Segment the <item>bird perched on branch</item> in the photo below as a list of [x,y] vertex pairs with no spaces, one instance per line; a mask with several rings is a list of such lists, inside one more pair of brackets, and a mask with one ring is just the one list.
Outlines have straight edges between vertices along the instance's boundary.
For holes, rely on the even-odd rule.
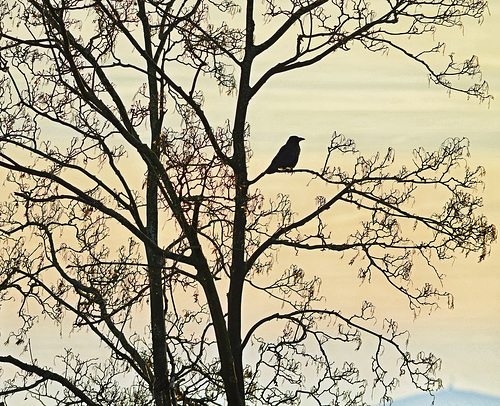
[[297,164],[300,152],[300,148],[299,144],[304,138],[293,135],[289,137],[289,138],[286,144],[280,148],[279,152],[278,152],[265,172],[267,174],[271,174],[276,172],[280,170],[293,169]]
[[282,146],[272,161],[268,168],[252,181],[250,181],[250,184],[254,183],[266,174],[271,174],[277,172],[281,170],[289,170],[293,169],[296,165],[298,161],[300,153],[300,148],[299,144],[304,138],[293,135],[289,137],[289,138],[285,145]]

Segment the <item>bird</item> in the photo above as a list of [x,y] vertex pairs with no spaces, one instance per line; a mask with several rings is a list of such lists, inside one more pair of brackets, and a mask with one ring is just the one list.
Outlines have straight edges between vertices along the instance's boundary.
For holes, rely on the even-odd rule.
[[268,168],[259,175],[253,180],[248,183],[252,184],[256,182],[265,175],[275,173],[284,170],[290,170],[294,168],[297,164],[300,153],[300,148],[299,144],[304,138],[294,135],[290,136],[285,145],[282,146],[276,155],[271,162]]
[[279,171],[280,170],[286,170],[293,169],[296,165],[298,161],[300,153],[300,149],[299,142],[305,139],[292,134],[289,138],[285,145],[282,146],[274,158],[269,166],[265,171],[266,174],[271,174]]

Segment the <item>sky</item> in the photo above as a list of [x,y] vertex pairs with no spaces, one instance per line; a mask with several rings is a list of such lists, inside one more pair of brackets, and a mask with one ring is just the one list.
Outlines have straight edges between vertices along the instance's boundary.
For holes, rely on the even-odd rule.
[[[249,118],[253,156],[249,166],[250,179],[257,175],[291,134],[297,134],[305,138],[298,167],[317,168],[323,157],[333,131],[355,140],[360,152],[368,156],[393,146],[398,157],[409,157],[413,149],[422,146],[430,150],[435,149],[448,137],[465,136],[471,140],[471,166],[481,165],[486,168],[485,190],[480,192],[484,198],[484,212],[492,223],[500,225],[500,163],[497,157],[500,150],[500,42],[500,3],[493,0],[482,26],[470,21],[463,29],[437,33],[448,43],[447,51],[454,51],[460,60],[478,54],[484,75],[496,100],[482,103],[459,94],[448,95],[444,89],[428,83],[425,69],[392,50],[386,55],[357,50],[337,54],[315,66],[293,74],[284,74],[271,80],[252,101]],[[302,261],[307,265],[306,272],[320,276],[324,281],[321,292],[332,297],[330,304],[344,308],[356,308],[367,296],[373,298],[380,314],[397,318],[401,326],[411,331],[411,351],[431,351],[443,359],[441,375],[445,385],[500,396],[500,279],[498,272],[500,261],[500,244],[494,244],[491,255],[480,264],[475,257],[464,259],[457,255],[457,259],[441,268],[447,275],[444,287],[455,295],[455,309],[449,311],[445,305],[430,314],[423,313],[416,320],[404,300],[395,295],[385,296],[377,284],[360,286],[354,274],[333,273],[325,259],[312,257],[295,258],[280,256],[277,266],[285,268],[289,262]],[[297,173],[292,179],[279,174],[265,177],[257,184],[268,197],[274,195],[279,184],[279,191],[293,195],[294,207],[298,212],[314,207],[314,192],[307,189],[309,177]],[[207,115],[220,125],[231,116],[225,106],[234,103],[234,97],[216,93],[206,95]],[[411,387],[401,387],[399,394],[411,393]],[[262,67],[271,62],[264,60]]]
[[[482,103],[459,94],[448,95],[444,89],[428,83],[425,69],[393,51],[386,55],[352,51],[338,55],[297,75],[287,74],[274,79],[255,99],[250,112],[251,144],[254,154],[249,168],[250,178],[254,177],[292,133],[305,138],[298,167],[318,168],[331,135],[335,130],[355,140],[360,151],[367,155],[393,147],[398,157],[409,157],[413,149],[422,146],[433,151],[448,137],[468,137],[471,143],[470,166],[482,165],[486,169],[483,211],[492,223],[500,225],[500,164],[498,157],[500,144],[500,43],[492,39],[500,37],[500,3],[492,1],[482,26],[473,21],[465,25],[463,31],[438,32],[435,36],[447,42],[446,52],[455,52],[457,60],[465,59],[473,54],[478,55],[484,78],[489,83],[491,93],[498,99]],[[455,308],[449,311],[445,305],[430,314],[421,314],[416,320],[406,305],[396,297],[378,297],[377,305],[381,314],[394,314],[402,327],[408,328],[411,333],[410,349],[431,351],[443,359],[441,375],[445,386],[496,395],[500,395],[500,280],[499,272],[500,258],[499,245],[495,242],[490,256],[480,264],[475,257],[463,258],[458,254],[455,261],[439,266],[447,276],[444,282],[445,290],[452,292],[455,298]],[[278,178],[264,177],[258,186],[272,195],[278,184],[284,193],[297,194],[297,206],[312,207],[315,192],[297,192],[298,188],[306,187],[309,178],[294,175],[293,181]],[[358,303],[371,289],[355,286],[346,278],[341,278],[346,294],[337,293],[336,300],[344,305],[349,302]],[[319,258],[316,263],[309,263],[309,272],[317,272],[324,280],[322,290],[325,294],[339,282],[338,275],[332,277],[328,266]],[[396,396],[408,394],[412,387],[402,387]],[[376,286],[370,293],[377,299]]]

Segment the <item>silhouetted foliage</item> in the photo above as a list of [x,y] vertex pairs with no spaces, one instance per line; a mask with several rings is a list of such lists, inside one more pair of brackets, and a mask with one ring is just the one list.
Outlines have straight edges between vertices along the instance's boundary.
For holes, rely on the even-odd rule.
[[[432,34],[437,26],[458,26],[466,16],[481,20],[485,1],[403,0],[370,3],[344,0],[237,2],[229,0],[18,0],[0,2],[0,165],[4,178],[4,201],[0,208],[0,303],[3,311],[17,311],[18,327],[0,327],[5,345],[0,353],[4,403],[20,392],[44,404],[139,405],[300,404],[362,405],[366,393],[388,400],[399,379],[407,378],[422,391],[435,392],[442,384],[435,375],[441,360],[432,354],[410,354],[407,349],[408,332],[399,331],[396,321],[387,319],[375,323],[374,304],[365,301],[357,314],[345,314],[320,295],[320,279],[296,265],[279,272],[274,262],[277,249],[339,253],[348,263],[359,265],[359,277],[367,281],[377,272],[416,311],[434,305],[443,295],[453,307],[453,296],[434,285],[442,279],[436,263],[459,253],[485,258],[497,232],[478,211],[482,203],[476,195],[484,170],[467,166],[468,140],[448,138],[437,151],[415,150],[411,165],[396,167],[393,150],[367,158],[358,152],[353,141],[334,132],[323,163],[316,168],[295,170],[319,186],[330,185],[309,214],[297,216],[287,195],[266,196],[247,179],[251,137],[246,115],[252,98],[274,75],[311,65],[359,45],[373,52],[395,48],[425,67],[432,82],[483,100],[489,97],[476,56],[460,64],[451,59],[442,70],[436,67],[444,45],[432,43],[430,49],[413,49],[406,37]],[[204,93],[218,88],[235,102],[225,126],[214,126],[204,109]],[[48,352],[39,344],[39,323],[56,338],[70,326],[72,339],[81,335],[89,344],[82,350],[78,344]],[[358,213],[361,220],[343,235],[328,228],[328,214]],[[260,76],[250,74],[255,61],[279,47],[281,59]],[[256,298],[267,298],[269,306],[255,309],[251,326],[244,318],[243,305],[254,306]],[[412,278],[423,269],[431,269],[435,279],[421,285]],[[429,213],[413,203],[436,195]],[[479,77],[480,81],[459,89],[457,77]],[[368,371],[357,365],[355,353],[362,345]],[[342,167],[336,165],[340,156],[349,155],[353,162]]]

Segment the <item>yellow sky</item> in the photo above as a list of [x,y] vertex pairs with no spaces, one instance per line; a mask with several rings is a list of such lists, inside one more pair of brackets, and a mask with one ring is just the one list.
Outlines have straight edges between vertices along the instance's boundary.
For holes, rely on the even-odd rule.
[[[493,223],[500,225],[500,166],[497,156],[500,149],[500,106],[494,101],[489,106],[456,94],[449,97],[443,89],[428,85],[424,69],[393,51],[386,55],[352,51],[342,54],[334,55],[323,63],[294,75],[286,74],[272,80],[252,102],[250,113],[251,143],[254,154],[249,166],[250,179],[258,174],[291,133],[307,138],[302,144],[302,153],[298,167],[318,168],[333,130],[355,140],[361,152],[368,155],[394,147],[398,156],[408,157],[413,149],[422,146],[434,150],[446,138],[452,136],[467,136],[471,139],[472,165],[484,165],[487,170],[484,211]],[[324,279],[322,293],[333,296],[328,303],[344,308],[358,308],[362,300],[372,297],[382,318],[385,314],[397,318],[402,326],[412,332],[411,350],[432,351],[444,359],[442,375],[446,385],[500,395],[500,321],[499,280],[500,248],[496,243],[491,256],[479,265],[473,256],[466,260],[460,259],[443,267],[446,274],[445,288],[455,295],[455,309],[451,311],[444,306],[430,315],[423,314],[415,320],[406,303],[395,295],[386,296],[376,284],[359,286],[356,269],[332,273],[330,259],[279,255],[278,267],[284,267],[293,261],[301,262],[308,275],[316,274]],[[458,59],[465,59],[472,53],[479,55],[485,78],[490,84],[491,92],[500,100],[500,4],[497,0],[490,5],[491,14],[479,28],[473,21],[465,27],[465,37],[457,30],[447,36],[448,51],[456,51]],[[301,174],[292,175],[277,174],[264,177],[257,185],[271,198],[278,191],[290,194],[297,211],[313,208],[315,193],[307,189],[308,176]],[[235,102],[234,97],[207,93],[206,110],[216,125],[222,125],[232,114],[224,108]]]
[[[408,157],[413,148],[421,146],[434,150],[446,137],[465,136],[471,140],[471,166],[483,165],[486,169],[484,200],[484,212],[492,223],[500,226],[500,109],[497,101],[482,104],[458,94],[447,95],[444,89],[428,84],[425,70],[392,50],[387,56],[362,52],[349,52],[344,55],[334,56],[322,64],[296,75],[284,75],[273,80],[253,102],[250,119],[254,157],[250,164],[250,178],[256,175],[291,133],[307,138],[302,144],[302,152],[298,167],[318,168],[333,130],[342,133],[355,140],[361,152],[370,155],[377,151],[385,152],[388,146],[394,147],[398,157]],[[347,307],[359,304],[367,295],[374,298],[380,318],[388,313],[412,332],[411,350],[431,351],[443,358],[442,377],[446,386],[500,395],[500,274],[500,247],[494,243],[492,254],[479,265],[475,256],[464,260],[459,254],[453,263],[440,265],[446,275],[444,289],[453,293],[455,298],[455,310],[447,310],[445,304],[431,315],[423,314],[415,320],[406,303],[394,295],[383,297],[377,286],[359,288],[354,269],[348,277],[331,272],[332,267],[319,257],[305,265],[309,275],[318,273],[325,281],[321,291],[325,294],[336,292],[333,301]],[[447,41],[447,52],[455,51],[458,61],[474,54],[479,56],[485,79],[489,82],[491,92],[500,101],[500,44],[494,38],[500,38],[500,3],[492,1],[490,13],[480,27],[473,21],[464,27],[464,36],[459,30],[436,37]],[[314,191],[303,191],[309,179],[306,175],[294,175],[293,181],[281,174],[263,178],[258,186],[272,196],[277,190],[297,196],[296,208],[314,207]],[[283,267],[289,262],[281,255]],[[407,388],[401,388],[400,394],[406,394]],[[344,284],[340,290],[335,288],[338,283]]]

